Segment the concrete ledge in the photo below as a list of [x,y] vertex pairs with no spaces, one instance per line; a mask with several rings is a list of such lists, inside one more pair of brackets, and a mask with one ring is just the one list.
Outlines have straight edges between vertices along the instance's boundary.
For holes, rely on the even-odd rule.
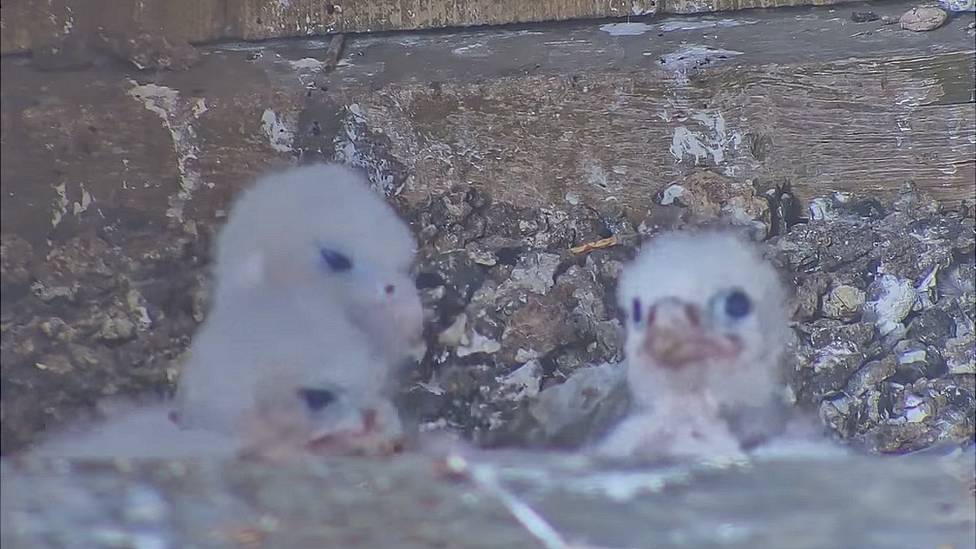
[[[721,468],[679,466],[610,468],[569,456],[484,453],[468,463],[462,474],[450,474],[434,459],[410,454],[381,462],[366,460],[323,460],[306,467],[271,467],[244,463],[170,462],[3,463],[0,517],[4,547],[254,547],[398,547],[406,549],[445,547],[488,548],[652,547],[659,548],[714,547],[733,548],[912,547],[968,547],[976,534],[971,486],[972,464],[956,463],[955,469],[931,459],[894,458],[884,459],[800,459]],[[541,517],[548,525],[533,524],[534,534],[523,524]]]

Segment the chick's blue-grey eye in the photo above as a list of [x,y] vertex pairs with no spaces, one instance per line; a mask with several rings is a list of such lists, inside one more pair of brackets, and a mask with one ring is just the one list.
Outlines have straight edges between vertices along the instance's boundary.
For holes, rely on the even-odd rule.
[[641,302],[639,298],[634,298],[632,304],[632,319],[635,324],[639,324],[642,319],[642,306]]
[[336,400],[336,395],[331,391],[324,389],[300,388],[298,391],[299,396],[303,399],[306,405],[312,412],[316,412],[322,410]]
[[752,304],[750,299],[746,293],[739,289],[735,289],[728,293],[724,301],[724,312],[730,318],[738,320],[744,318],[750,314],[752,310]]
[[334,272],[344,272],[349,271],[352,267],[352,261],[345,255],[332,249],[326,248],[320,248],[320,254],[330,270]]

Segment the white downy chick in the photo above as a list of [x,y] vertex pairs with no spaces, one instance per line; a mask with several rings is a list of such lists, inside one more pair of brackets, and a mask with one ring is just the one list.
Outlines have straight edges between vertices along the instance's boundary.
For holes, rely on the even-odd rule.
[[327,292],[347,317],[366,334],[379,351],[399,359],[421,340],[423,313],[416,287],[409,272],[415,254],[416,244],[407,226],[379,193],[374,191],[364,175],[346,166],[331,164],[319,164],[288,169],[266,175],[238,198],[218,238],[213,272],[216,285],[212,308],[218,309],[255,289],[315,284],[320,291]]
[[26,450],[25,454],[31,456],[90,459],[123,458],[133,459],[148,458],[172,459],[205,457],[216,458],[226,458],[233,457],[240,445],[240,440],[234,435],[200,430],[182,430],[170,418],[171,406],[161,403],[136,408],[129,406],[109,412],[103,420],[96,422],[88,421],[78,422],[66,428],[49,433],[39,442]]
[[[269,174],[240,197],[218,239],[214,270],[216,290],[209,316],[194,338],[189,359],[181,376],[177,397],[180,425],[190,429],[217,429],[227,433],[239,428],[242,416],[255,408],[255,398],[263,381],[273,374],[291,380],[294,389],[336,386],[368,413],[393,410],[385,396],[393,370],[407,359],[422,334],[422,310],[416,286],[408,275],[416,246],[406,225],[360,173],[339,165],[312,165]],[[384,422],[384,432],[400,432],[392,420]]]
[[306,389],[340,388],[344,400],[366,407],[378,401],[384,401],[388,377],[397,364],[370,345],[369,336],[351,324],[334,303],[324,282],[267,290],[254,289],[213,310],[193,341],[189,359],[183,368],[176,397],[180,425],[189,429],[202,429],[233,433],[241,427],[241,418],[255,410],[264,387],[273,379],[275,386],[288,387],[270,394],[287,396]]
[[406,226],[360,174],[338,165],[315,165],[284,171],[265,177],[238,201],[218,241],[215,272],[217,291],[208,319],[195,336],[189,362],[185,365],[176,399],[177,410],[161,405],[115,416],[83,432],[56,437],[46,447],[70,454],[165,456],[231,454],[235,448],[256,455],[287,454],[286,448],[303,449],[314,443],[315,451],[373,453],[398,441],[402,433],[396,412],[385,396],[385,385],[393,368],[406,359],[422,332],[422,309],[409,270],[416,246]]
[[275,372],[260,382],[251,408],[243,412],[234,430],[181,428],[168,404],[158,403],[147,406],[115,406],[103,411],[106,417],[99,421],[77,422],[69,427],[50,433],[40,443],[25,451],[28,456],[92,459],[120,458],[144,459],[246,458],[280,463],[299,462],[314,455],[354,455],[379,456],[397,452],[403,441],[396,409],[382,398],[369,402],[359,401],[338,385],[298,388],[297,380]]
[[740,410],[764,406],[779,385],[781,361],[789,340],[787,295],[780,278],[755,245],[727,232],[708,231],[696,233],[669,233],[648,241],[635,260],[622,271],[618,289],[618,302],[628,316],[625,349],[628,364],[627,377],[635,410],[604,440],[598,451],[607,456],[740,457],[742,444],[726,418]]
[[242,457],[276,461],[299,461],[313,455],[342,455],[381,456],[397,452],[403,445],[402,431],[398,416],[392,404],[380,397],[365,401],[351,394],[341,386],[331,384],[314,387],[301,387],[294,378],[286,375],[273,374],[261,384],[256,396],[255,406],[245,414],[241,433],[244,441],[238,454]]

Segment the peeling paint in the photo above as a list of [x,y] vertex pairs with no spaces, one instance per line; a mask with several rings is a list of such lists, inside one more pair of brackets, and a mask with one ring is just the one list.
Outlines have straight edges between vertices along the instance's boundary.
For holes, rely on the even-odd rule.
[[261,118],[262,128],[263,132],[267,135],[270,144],[273,149],[279,152],[291,152],[294,138],[294,132],[290,130],[280,121],[278,116],[272,109],[268,108],[263,113]]
[[162,121],[165,128],[170,132],[180,174],[180,189],[175,196],[171,197],[166,216],[183,222],[183,210],[185,203],[191,199],[194,191],[199,187],[202,177],[194,165],[200,151],[195,131],[190,121],[196,117],[195,111],[198,103],[194,102],[192,106],[180,100],[178,90],[154,84],[139,85],[135,80],[128,79],[132,87],[126,94],[144,103],[146,109],[158,115]]

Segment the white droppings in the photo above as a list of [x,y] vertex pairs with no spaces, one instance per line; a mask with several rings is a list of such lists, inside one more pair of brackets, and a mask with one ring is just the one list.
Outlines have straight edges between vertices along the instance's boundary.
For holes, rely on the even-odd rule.
[[831,370],[838,365],[843,363],[846,358],[854,354],[855,350],[851,346],[846,343],[833,343],[816,351],[813,363],[815,373],[819,373],[825,370]]
[[72,208],[72,213],[76,216],[88,209],[92,202],[92,198],[89,192],[85,189],[83,185],[79,185],[82,191],[81,200],[73,203]]
[[540,390],[540,386],[543,370],[541,364],[536,360],[530,360],[514,371],[507,375],[496,378],[497,382],[510,389],[511,392],[506,396],[513,400],[521,400],[528,397],[532,397],[538,394]]
[[602,167],[591,163],[586,169],[587,183],[605,190],[609,190],[609,184],[606,172]]
[[687,191],[683,186],[676,184],[668,186],[662,193],[661,202],[662,205],[671,205]]
[[53,202],[54,209],[52,212],[52,227],[57,227],[67,213],[69,202],[66,192],[66,183],[62,182],[53,186],[56,194],[56,197]]
[[261,118],[262,128],[263,132],[267,135],[270,144],[273,149],[279,152],[291,152],[294,137],[294,133],[290,130],[279,120],[278,116],[272,109],[268,108],[263,113]]
[[892,275],[886,274],[881,276],[879,283],[881,287],[880,295],[876,301],[868,302],[865,306],[865,310],[873,312],[879,333],[884,336],[900,328],[902,322],[914,308],[918,300],[918,293],[910,280],[900,279]]
[[288,62],[292,69],[299,72],[319,72],[324,70],[326,66],[326,62],[315,58],[308,57],[293,61]]
[[205,98],[196,98],[193,108],[193,114],[195,118],[199,118],[199,116],[208,110]]
[[137,290],[133,289],[128,292],[126,297],[126,301],[130,311],[135,315],[136,328],[140,331],[144,331],[148,329],[152,326],[152,320],[145,305],[145,300]]
[[170,206],[167,212],[167,216],[182,222],[184,204],[189,201],[201,182],[201,176],[194,166],[194,161],[198,159],[199,147],[196,142],[197,136],[191,122],[195,117],[196,101],[192,106],[180,100],[178,90],[154,84],[140,85],[129,78],[132,88],[128,89],[127,95],[143,102],[146,109],[158,115],[171,135],[172,145],[177,157],[177,166],[180,173],[180,189],[175,196],[170,198]]
[[646,2],[643,0],[631,0],[631,15],[636,16],[653,15],[657,13],[658,9],[658,2],[655,0],[647,0]]
[[652,28],[651,26],[643,23],[633,22],[623,22],[621,23],[616,23],[606,24],[599,27],[600,30],[607,33],[612,36],[634,36],[644,34]]
[[716,28],[725,28],[746,25],[756,24],[760,21],[754,20],[734,20],[730,19],[712,20],[703,20],[698,19],[694,20],[679,20],[664,22],[657,27],[661,32],[682,31],[707,29]]
[[501,349],[501,345],[499,342],[482,335],[481,333],[474,332],[470,339],[471,343],[466,346],[461,346],[456,349],[456,353],[459,358],[478,353],[493,354]]
[[540,358],[540,353],[536,350],[520,348],[516,351],[515,360],[518,362],[525,363]]
[[917,292],[922,308],[928,308],[934,305],[938,298],[937,289],[937,282],[936,277],[940,266],[937,263],[928,274],[923,279],[919,284],[917,288]]
[[456,347],[469,344],[469,340],[466,334],[467,315],[463,314],[459,314],[456,318],[452,325],[443,331],[438,336],[438,342],[442,345],[449,347]]
[[462,46],[452,49],[452,54],[459,57],[487,57],[492,51],[487,48],[487,44],[483,43],[474,43],[468,45]]
[[541,253],[528,256],[519,263],[512,271],[508,279],[499,288],[499,292],[507,292],[511,287],[527,290],[545,296],[555,284],[554,277],[560,263],[560,258],[557,254]]
[[688,83],[687,70],[693,69],[723,61],[743,53],[738,51],[720,49],[707,46],[692,45],[685,46],[674,52],[666,54],[661,57],[661,63],[663,67],[671,71],[680,85]]
[[925,420],[930,414],[928,404],[919,396],[911,394],[906,394],[904,403],[905,407],[904,417],[908,423],[919,423]]
[[[366,114],[358,104],[351,104],[346,109],[347,115],[343,117],[341,129],[337,134],[333,144],[334,155],[337,161],[361,168],[366,171],[372,185],[386,195],[391,196],[399,193],[406,181],[396,182],[392,174],[396,171],[389,159],[377,156],[369,147],[362,149],[358,145],[372,143],[369,135],[370,129]],[[373,131],[379,132],[381,128],[377,128]]]
[[724,117],[719,111],[704,111],[691,114],[691,119],[698,122],[698,128],[691,129],[686,126],[677,126],[674,131],[670,151],[678,163],[689,160],[696,164],[705,159],[709,160],[716,165],[722,164],[726,159],[727,152],[738,147],[742,137],[736,132],[731,132],[727,129]]
[[816,198],[811,201],[808,209],[811,219],[820,221],[835,217],[832,213],[833,209],[833,204],[828,198]]

